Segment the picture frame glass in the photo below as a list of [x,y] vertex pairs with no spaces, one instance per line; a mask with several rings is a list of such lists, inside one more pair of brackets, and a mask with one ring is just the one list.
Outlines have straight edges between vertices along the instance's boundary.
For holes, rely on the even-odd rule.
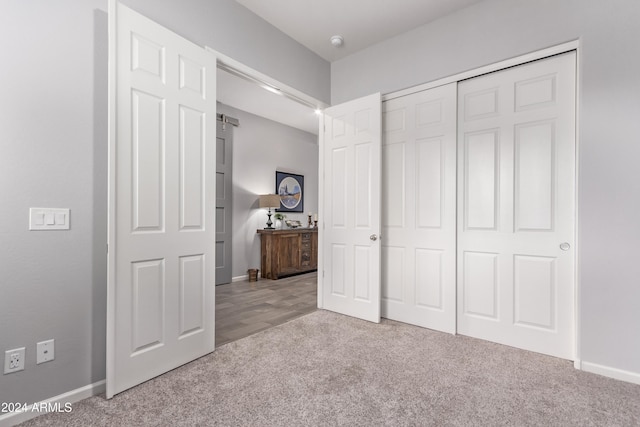
[[280,171],[276,171],[276,187],[275,191],[280,197],[280,207],[276,209],[276,212],[303,212],[304,198],[304,176]]

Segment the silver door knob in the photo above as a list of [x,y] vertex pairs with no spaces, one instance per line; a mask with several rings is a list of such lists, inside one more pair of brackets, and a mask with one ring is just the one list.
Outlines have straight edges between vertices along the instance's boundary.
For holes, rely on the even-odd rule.
[[372,234],[370,237],[371,242],[372,241],[376,241],[378,238],[376,234]]
[[564,242],[559,245],[560,249],[564,251],[568,251],[570,248],[571,247],[569,243],[568,242]]

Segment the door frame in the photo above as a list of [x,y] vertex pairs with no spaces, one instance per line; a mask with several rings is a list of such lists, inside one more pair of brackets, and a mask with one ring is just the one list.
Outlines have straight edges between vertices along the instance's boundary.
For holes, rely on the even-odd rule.
[[[568,52],[576,51],[576,99],[575,166],[575,190],[574,233],[575,239],[574,280],[574,329],[573,333],[574,343],[574,368],[582,369],[579,335],[580,329],[580,277],[579,273],[580,245],[578,232],[579,226],[579,181],[580,172],[578,160],[580,156],[580,138],[579,129],[580,113],[581,57],[580,40],[577,39],[525,54],[432,81],[382,95],[381,102],[423,91],[451,83],[455,83],[482,75]],[[323,308],[322,294],[323,288],[322,272],[324,265],[324,261],[319,253],[318,266],[318,308]],[[323,171],[319,169],[319,196],[324,193],[324,180]],[[321,196],[319,202],[319,212],[322,213],[324,208]],[[319,231],[319,246],[323,239],[322,227]],[[322,160],[322,142],[319,138],[320,159]],[[320,131],[322,131],[324,124],[321,116],[320,125]]]
[[[224,230],[229,233],[229,241],[225,241],[225,245],[222,256],[229,269],[229,282],[219,283],[218,269],[217,265],[215,267],[215,286],[232,283],[232,264],[233,252],[232,247],[233,235],[233,191],[232,193],[233,185],[233,128],[239,126],[239,120],[222,113],[216,112],[216,144],[221,135],[220,132],[228,132],[228,137],[224,138],[224,157],[229,153],[230,163],[229,168],[231,173],[227,184],[226,176],[224,185],[226,196],[228,191],[229,204],[228,211],[225,211],[224,218]],[[219,156],[216,154],[216,175],[218,172],[217,168],[220,163]],[[218,192],[216,192],[216,222],[218,213],[217,210]],[[216,250],[216,264],[218,256],[218,250]],[[217,229],[216,232],[216,244],[218,243],[217,236]],[[229,124],[230,128],[226,127]]]

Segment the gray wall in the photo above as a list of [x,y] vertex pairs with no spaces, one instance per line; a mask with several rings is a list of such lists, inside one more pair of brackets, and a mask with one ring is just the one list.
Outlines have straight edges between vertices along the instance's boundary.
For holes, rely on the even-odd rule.
[[218,111],[240,120],[240,127],[234,128],[233,141],[233,205],[232,277],[246,276],[248,268],[260,268],[260,239],[255,230],[266,227],[267,218],[266,211],[257,207],[258,194],[275,193],[275,171],[279,170],[304,175],[304,214],[287,213],[287,219],[297,219],[307,225],[307,212],[318,213],[318,153],[317,136],[222,104],[218,104]]
[[[28,402],[49,397],[104,379],[105,374],[106,279],[107,135],[106,117],[107,97],[107,16],[96,9],[104,9],[105,1],[3,1],[0,17],[0,51],[6,59],[0,69],[0,255],[0,355],[4,362],[4,350],[26,346],[26,371],[0,376],[0,402]],[[71,231],[28,232],[28,207],[71,208]],[[40,365],[35,364],[35,343],[49,338],[55,338],[56,360]]]
[[[0,50],[4,58],[0,73],[0,354],[4,360],[4,350],[26,346],[26,371],[0,376],[0,402],[35,402],[105,379],[106,318],[107,106],[107,0],[3,0],[0,15]],[[326,101],[329,93],[329,64],[254,16],[231,0],[128,0],[131,7],[202,45],[206,44],[282,82]],[[28,232],[28,207],[71,208],[71,231]],[[35,362],[35,342],[52,338],[56,340],[56,359],[38,366]]]
[[633,0],[488,0],[386,41],[332,64],[332,103],[337,103],[378,91],[388,93],[571,40],[580,39],[579,88],[579,231],[579,335],[580,355],[583,361],[640,374],[640,264],[637,259],[640,236],[640,167],[640,57],[637,50],[640,37],[640,2]]

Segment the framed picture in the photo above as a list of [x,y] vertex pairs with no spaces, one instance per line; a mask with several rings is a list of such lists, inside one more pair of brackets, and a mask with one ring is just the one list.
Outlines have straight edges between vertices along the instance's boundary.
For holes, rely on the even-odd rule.
[[301,175],[294,174],[278,171],[276,171],[276,186],[275,193],[280,196],[280,206],[275,212],[303,212],[304,188],[304,177]]

